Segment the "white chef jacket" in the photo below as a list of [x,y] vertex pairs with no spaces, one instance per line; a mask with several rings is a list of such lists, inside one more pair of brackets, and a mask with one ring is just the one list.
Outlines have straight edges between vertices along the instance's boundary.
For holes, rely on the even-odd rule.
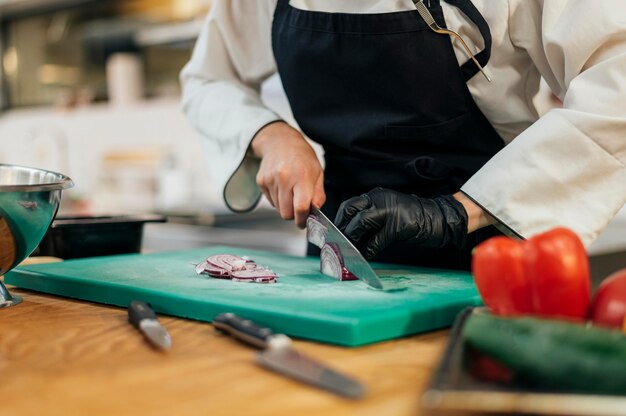
[[[493,80],[490,84],[479,72],[467,84],[477,104],[507,145],[462,186],[461,190],[515,234],[528,237],[556,226],[565,226],[575,231],[586,245],[590,244],[626,201],[626,0],[472,0],[490,26],[493,44],[487,69]],[[215,0],[196,45],[191,59],[180,74],[183,87],[183,109],[203,138],[213,178],[224,194],[227,205],[238,212],[253,208],[261,197],[255,180],[260,162],[248,154],[249,143],[260,128],[281,118],[261,102],[260,84],[276,71],[271,46],[271,26],[276,0]],[[291,5],[299,9],[329,12],[364,13],[400,12],[415,9],[412,0],[291,0]],[[483,48],[483,39],[474,24],[456,8],[442,1],[443,11],[448,27],[458,32],[476,53]],[[532,99],[539,90],[541,76],[563,104],[561,108],[553,108],[540,117]],[[460,64],[469,58],[458,42],[454,40],[455,53]]]

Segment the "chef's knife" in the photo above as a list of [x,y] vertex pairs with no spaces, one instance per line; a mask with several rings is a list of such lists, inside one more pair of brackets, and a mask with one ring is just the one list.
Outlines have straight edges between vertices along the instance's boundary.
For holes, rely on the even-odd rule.
[[361,254],[354,246],[339,230],[328,217],[324,214],[316,207],[312,205],[311,212],[317,219],[327,230],[326,243],[332,243],[336,245],[343,258],[344,266],[354,275],[372,287],[379,289],[384,289],[383,283],[368,263]]
[[264,350],[257,355],[257,363],[266,368],[302,382],[319,387],[348,398],[360,398],[364,393],[364,388],[359,382],[347,376],[337,372],[310,358],[294,350],[291,346],[291,339],[283,334],[275,334],[268,328],[261,327],[250,321],[231,313],[222,313],[213,320],[214,327],[233,336],[237,339]]
[[135,300],[129,304],[128,313],[128,318],[130,323],[142,332],[146,339],[154,346],[162,350],[168,350],[172,345],[172,341],[168,332],[159,322],[155,313],[150,306],[150,305],[144,302]]

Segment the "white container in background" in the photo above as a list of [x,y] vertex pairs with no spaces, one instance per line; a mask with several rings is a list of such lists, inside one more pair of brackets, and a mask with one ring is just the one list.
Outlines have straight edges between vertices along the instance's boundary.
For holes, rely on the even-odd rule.
[[188,212],[192,210],[190,201],[191,197],[190,190],[190,178],[185,171],[175,155],[169,154],[161,164],[158,170],[156,204],[157,211],[166,213],[175,212]]
[[108,58],[106,64],[106,74],[109,103],[114,106],[127,106],[135,104],[143,100],[144,94],[144,72],[142,59],[139,55],[130,53],[115,53]]

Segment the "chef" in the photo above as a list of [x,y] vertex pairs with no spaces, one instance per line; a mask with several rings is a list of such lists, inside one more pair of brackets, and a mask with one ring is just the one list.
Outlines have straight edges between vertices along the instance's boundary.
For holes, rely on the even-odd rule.
[[[589,245],[626,201],[626,3],[622,0],[429,0],[215,0],[190,60],[182,72],[183,109],[203,138],[211,170],[229,208],[239,213],[253,209],[263,194],[282,216],[303,227],[311,204],[321,207],[369,259],[437,267],[468,268],[472,246],[501,232],[525,238],[559,225],[572,229]],[[278,71],[298,127],[288,124],[260,101],[260,83]],[[562,104],[540,116],[534,102],[542,78]],[[324,169],[304,136],[322,145],[324,152]]]

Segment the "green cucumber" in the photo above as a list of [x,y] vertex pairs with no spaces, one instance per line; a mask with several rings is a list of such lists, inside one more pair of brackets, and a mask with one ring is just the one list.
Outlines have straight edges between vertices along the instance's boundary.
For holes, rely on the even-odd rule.
[[626,336],[618,331],[614,331],[561,321],[528,317],[514,318],[503,318],[480,312],[475,312],[469,317],[464,329],[465,342],[477,350],[497,361],[512,371],[516,379],[530,386],[555,391],[571,391],[581,393],[614,394],[626,394]]

